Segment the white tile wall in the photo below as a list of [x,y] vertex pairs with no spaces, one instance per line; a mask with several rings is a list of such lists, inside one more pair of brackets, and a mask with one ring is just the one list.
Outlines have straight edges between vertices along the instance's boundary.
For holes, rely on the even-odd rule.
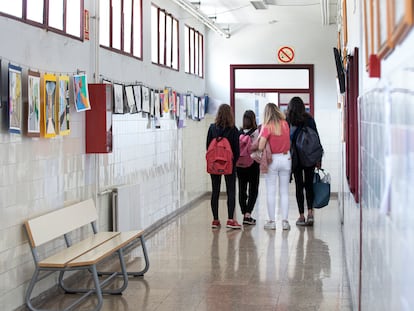
[[[382,80],[377,87],[365,92],[360,103],[361,113],[360,133],[361,173],[361,204],[356,204],[347,187],[345,178],[342,182],[343,193],[340,197],[344,212],[344,236],[348,269],[355,310],[360,298],[361,310],[412,310],[414,286],[413,280],[414,270],[412,263],[414,259],[414,230],[412,224],[414,213],[410,203],[414,201],[414,194],[412,187],[414,176],[412,157],[414,153],[414,91],[412,84],[414,73],[411,68],[402,68]],[[359,269],[361,269],[361,279],[359,279]],[[361,296],[357,291],[361,287]],[[363,284],[359,288],[359,281]],[[343,163],[341,168],[345,170]]]
[[[113,153],[106,155],[85,155],[84,122],[84,114],[71,111],[71,132],[69,136],[48,139],[40,138],[29,138],[19,135],[0,132],[0,272],[0,304],[8,310],[15,309],[24,303],[24,292],[33,271],[33,264],[30,251],[22,224],[27,219],[54,209],[63,207],[65,203],[93,197],[99,192],[123,184],[139,183],[142,195],[139,206],[144,228],[149,226],[207,191],[204,154],[207,121],[195,122],[188,119],[186,128],[177,130],[175,121],[166,116],[161,121],[161,129],[147,128],[147,119],[138,114],[132,115],[113,115],[113,132],[114,138]],[[107,230],[112,225],[109,195],[97,196],[97,205],[101,218],[98,225],[101,230]],[[40,293],[54,285],[56,280],[52,277],[41,282],[35,293]],[[62,245],[57,244],[50,247],[46,251]]]

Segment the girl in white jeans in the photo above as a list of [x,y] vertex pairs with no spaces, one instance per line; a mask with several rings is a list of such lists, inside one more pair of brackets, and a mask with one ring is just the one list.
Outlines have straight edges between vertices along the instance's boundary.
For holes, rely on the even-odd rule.
[[264,227],[266,229],[276,229],[276,217],[278,213],[276,213],[276,197],[279,197],[279,207],[282,213],[282,226],[283,230],[289,230],[290,226],[288,220],[288,203],[290,172],[291,168],[290,143],[290,132],[288,123],[286,122],[284,113],[273,103],[269,103],[265,106],[264,115],[264,120],[262,128],[260,132],[259,144],[258,148],[260,152],[264,150],[266,144],[269,144],[272,154],[272,162],[268,166],[268,170],[265,177],[267,192],[267,206],[269,218]]
[[[269,220],[265,225],[265,229],[276,229],[276,224],[278,213],[275,206],[278,206],[281,213],[283,230],[289,230],[290,226],[288,220],[288,215],[289,209],[288,202],[291,162],[290,151],[285,153],[280,153],[272,154],[272,163],[269,165],[267,174],[265,175],[266,187],[267,208]],[[276,199],[278,193],[279,204],[276,204]]]

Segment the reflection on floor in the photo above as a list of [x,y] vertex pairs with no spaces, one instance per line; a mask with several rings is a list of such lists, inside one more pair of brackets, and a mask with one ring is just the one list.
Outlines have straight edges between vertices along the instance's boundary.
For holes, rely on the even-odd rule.
[[[108,311],[127,310],[192,310],[201,311],[205,310],[224,311],[230,310],[293,311],[321,310],[332,311],[338,310],[347,311],[352,310],[352,306],[346,274],[337,201],[332,200],[329,206],[315,212],[315,227],[297,227],[295,223],[298,213],[293,194],[290,198],[290,222],[292,227],[290,231],[282,231],[280,220],[276,230],[265,230],[263,226],[266,220],[265,198],[261,193],[254,215],[257,219],[257,226],[246,226],[241,230],[210,228],[212,219],[208,197],[146,239],[150,258],[150,269],[143,278],[130,278],[128,287],[121,296],[105,296],[102,310]],[[58,308],[70,301],[72,295],[61,294],[41,306],[47,308]],[[225,196],[220,202],[220,216],[223,224],[226,219]],[[92,299],[75,310],[85,310],[92,307],[93,303]],[[142,264],[140,258],[131,261],[131,265]],[[130,257],[141,257],[141,253],[133,251]],[[240,212],[237,206],[237,218],[241,220]]]

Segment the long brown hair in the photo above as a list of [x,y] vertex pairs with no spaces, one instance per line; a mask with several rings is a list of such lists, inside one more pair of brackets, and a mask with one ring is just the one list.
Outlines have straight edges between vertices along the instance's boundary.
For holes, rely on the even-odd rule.
[[215,120],[215,124],[223,128],[230,128],[234,127],[235,121],[234,123],[234,118],[233,113],[230,106],[227,104],[221,104],[218,109],[218,111]]

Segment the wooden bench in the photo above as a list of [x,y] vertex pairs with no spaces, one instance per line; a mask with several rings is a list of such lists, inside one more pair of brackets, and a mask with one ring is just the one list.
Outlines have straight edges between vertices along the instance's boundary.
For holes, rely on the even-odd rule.
[[[97,296],[97,304],[93,310],[100,310],[103,302],[102,294],[121,294],[126,288],[128,284],[128,276],[142,276],[149,268],[149,260],[145,244],[143,230],[124,232],[98,232],[96,227],[97,213],[93,200],[89,199],[26,221],[24,225],[27,232],[32,253],[35,264],[35,270],[26,292],[26,302],[29,310],[38,310],[31,304],[31,296],[37,282],[43,279],[52,273],[59,272],[58,285],[67,293],[83,294],[63,310],[68,310],[72,309],[92,294]],[[138,242],[139,239],[145,260],[145,267],[140,272],[127,272],[124,255],[124,250],[128,247],[132,247],[134,242]],[[70,271],[78,271],[85,270],[92,274],[94,288],[68,288],[64,281],[64,273]],[[40,258],[38,247],[60,237],[64,239],[67,247],[46,258]],[[105,259],[117,253],[121,271],[111,272],[97,272],[97,265]],[[87,238],[76,243],[72,243],[71,232],[90,224],[92,228],[93,234]],[[115,276],[122,276],[123,280],[119,288],[104,289]],[[102,280],[98,277],[107,276]]]

